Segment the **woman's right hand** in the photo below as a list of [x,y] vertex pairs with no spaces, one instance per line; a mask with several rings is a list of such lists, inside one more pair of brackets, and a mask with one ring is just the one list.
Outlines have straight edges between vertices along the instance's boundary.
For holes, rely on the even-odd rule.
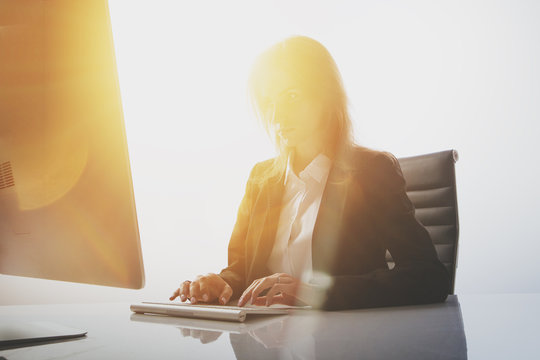
[[189,299],[192,304],[196,304],[198,302],[211,302],[217,299],[219,303],[223,305],[227,303],[230,299],[232,297],[233,291],[229,284],[218,275],[213,273],[210,273],[206,275],[199,275],[192,281],[185,281],[175,291],[170,298],[171,301],[178,297],[183,302]]

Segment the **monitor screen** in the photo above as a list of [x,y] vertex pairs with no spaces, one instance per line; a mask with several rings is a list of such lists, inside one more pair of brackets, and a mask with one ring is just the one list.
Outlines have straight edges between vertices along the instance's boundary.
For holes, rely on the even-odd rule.
[[129,288],[143,288],[144,274],[126,138],[107,0],[89,1],[14,1],[0,2],[0,273],[14,275]]

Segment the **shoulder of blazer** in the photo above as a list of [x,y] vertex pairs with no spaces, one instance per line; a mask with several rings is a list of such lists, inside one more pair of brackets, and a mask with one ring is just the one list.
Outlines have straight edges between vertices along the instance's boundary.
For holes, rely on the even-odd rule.
[[376,150],[361,146],[357,145],[352,146],[351,154],[352,166],[354,170],[363,172],[366,171],[369,173],[388,166],[393,167],[397,166],[399,164],[395,156],[389,152]]
[[274,164],[276,158],[272,158],[256,163],[253,167],[250,174],[247,185],[247,189],[253,194],[259,193],[265,189],[270,189],[274,188],[279,185],[279,178],[266,179],[262,182],[260,178],[264,177],[265,172],[269,170]]
[[362,147],[356,147],[353,151],[355,162],[354,168],[355,172],[354,178],[363,184],[365,189],[374,195],[379,196],[401,193],[405,193],[406,187],[406,183],[401,170],[399,162],[395,156],[389,152],[374,150]]
[[271,158],[266,160],[258,162],[254,165],[251,174],[253,176],[258,176],[270,168],[274,163],[276,159],[277,158]]
[[248,181],[248,185],[251,186],[255,185],[255,187],[261,187],[266,185],[256,180],[258,180],[267,171],[272,167],[275,161],[275,158],[271,158],[257,163],[254,165],[250,173]]

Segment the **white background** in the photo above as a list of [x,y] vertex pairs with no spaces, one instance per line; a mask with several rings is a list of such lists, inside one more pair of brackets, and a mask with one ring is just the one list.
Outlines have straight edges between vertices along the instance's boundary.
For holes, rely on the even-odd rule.
[[287,36],[297,34],[310,36],[322,42],[332,53],[342,73],[351,104],[357,142],[363,145],[392,152],[399,157],[457,148],[460,155],[457,171],[460,230],[459,263],[455,293],[540,292],[538,231],[540,191],[537,181],[540,169],[536,154],[540,115],[540,2],[534,1],[245,1],[143,1],[109,0],[145,266],[147,286],[142,290],[129,290],[0,275],[0,304],[64,302],[165,300],[180,282],[199,273],[218,272],[226,263],[226,248],[249,171],[255,162],[274,156],[273,147],[249,109],[246,98],[246,80],[251,62],[261,50]]

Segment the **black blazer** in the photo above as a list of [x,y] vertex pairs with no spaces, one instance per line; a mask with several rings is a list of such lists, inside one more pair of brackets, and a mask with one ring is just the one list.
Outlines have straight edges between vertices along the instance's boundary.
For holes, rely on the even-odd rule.
[[[323,273],[329,276],[332,284],[328,290],[322,308],[327,310],[429,303],[444,301],[449,293],[450,279],[448,272],[439,260],[427,230],[416,220],[413,206],[405,191],[405,182],[398,162],[394,155],[356,146],[335,160],[330,171],[313,232],[312,247],[312,262],[314,272]],[[233,288],[233,297],[238,297],[254,280],[271,274],[266,265],[274,243],[281,207],[281,201],[284,188],[283,177],[270,179],[260,185],[254,180],[273,163],[271,159],[255,165],[250,175],[228,248],[228,266],[219,274]],[[396,263],[394,269],[390,270],[384,258],[387,248]]]

